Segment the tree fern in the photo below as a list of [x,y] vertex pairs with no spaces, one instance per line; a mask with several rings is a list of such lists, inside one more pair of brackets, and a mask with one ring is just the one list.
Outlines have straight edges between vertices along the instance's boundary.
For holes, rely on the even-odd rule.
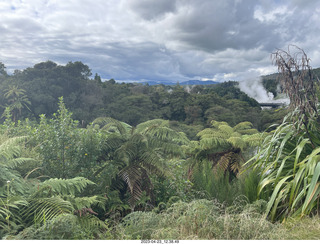
[[183,155],[182,145],[190,143],[184,133],[180,133],[170,128],[169,127],[169,122],[165,120],[152,120],[139,124],[136,128],[132,128],[116,120],[108,118],[101,118],[95,122],[98,122],[101,124],[106,123],[110,125],[115,126],[113,131],[109,129],[111,127],[103,127],[109,134],[105,142],[106,148],[106,161],[111,162],[116,162],[119,169],[119,177],[125,182],[130,195],[130,203],[133,209],[135,203],[141,198],[143,190],[152,196],[152,184],[150,179],[151,175],[163,175],[162,167],[164,158],[171,158]]
[[211,160],[213,165],[222,168],[226,172],[228,171],[230,177],[238,175],[241,167],[241,163],[245,161],[242,154],[248,147],[257,146],[261,141],[258,131],[252,128],[252,124],[249,122],[242,122],[233,127],[229,126],[226,122],[211,121],[212,127],[204,129],[196,135],[200,138],[198,146],[195,146],[193,153],[195,160],[201,161],[202,160],[207,159]]

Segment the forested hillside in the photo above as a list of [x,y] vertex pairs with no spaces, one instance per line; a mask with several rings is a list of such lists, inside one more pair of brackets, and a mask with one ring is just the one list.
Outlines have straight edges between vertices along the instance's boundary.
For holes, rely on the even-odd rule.
[[196,125],[204,127],[208,126],[211,120],[225,121],[233,126],[242,121],[250,121],[258,130],[264,130],[282,116],[274,115],[274,111],[262,111],[258,103],[237,88],[237,82],[229,82],[213,85],[180,86],[178,83],[171,86],[160,85],[152,86],[136,83],[117,83],[113,79],[103,82],[97,73],[91,80],[91,71],[89,67],[81,62],[71,62],[63,66],[50,61],[46,61],[35,65],[22,71],[18,70],[11,75],[6,74],[5,66],[2,64],[2,73],[0,77],[1,115],[7,107],[11,108],[14,121],[26,119],[37,120],[42,113],[49,117],[57,110],[58,98],[63,96],[65,104],[73,114],[73,119],[80,121],[80,124],[84,127],[98,117],[111,117],[134,126],[142,122],[152,119],[159,118],[172,121],[176,121],[188,125]]

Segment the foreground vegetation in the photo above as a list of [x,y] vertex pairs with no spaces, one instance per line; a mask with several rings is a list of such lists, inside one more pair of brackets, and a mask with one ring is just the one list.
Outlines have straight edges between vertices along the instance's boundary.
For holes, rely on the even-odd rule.
[[[30,117],[19,121],[25,110],[35,111],[36,106],[31,109],[24,90],[8,89],[3,97],[9,100],[3,111],[3,122],[0,126],[0,237],[7,240],[46,239],[255,239],[319,239],[320,220],[318,215],[320,191],[319,182],[320,171],[319,156],[320,151],[318,85],[303,51],[299,49],[302,63],[292,62],[290,53],[275,53],[275,61],[284,76],[282,86],[291,99],[291,106],[286,110],[268,112],[279,116],[276,120],[287,114],[281,123],[263,131],[248,118],[238,121],[231,117],[224,121],[216,114],[208,121],[200,123],[184,119],[172,121],[161,117],[133,123],[106,116],[98,116],[86,125],[74,119],[73,114],[68,109],[62,96],[58,100],[56,113],[41,116],[35,120]],[[231,96],[235,95],[236,87],[227,83],[224,91]],[[173,92],[183,92],[183,88],[177,86]],[[207,109],[217,111],[212,103]],[[47,68],[47,63],[34,68]],[[185,113],[190,104],[183,104]],[[227,97],[217,95],[221,101]],[[69,64],[66,68],[74,67],[75,64]],[[288,61],[297,65],[288,66]],[[201,98],[188,94],[194,99]],[[289,86],[290,81],[297,86]]]

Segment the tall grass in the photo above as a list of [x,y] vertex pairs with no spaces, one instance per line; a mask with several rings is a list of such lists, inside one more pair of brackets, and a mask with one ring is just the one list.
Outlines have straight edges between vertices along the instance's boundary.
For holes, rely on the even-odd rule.
[[196,200],[189,203],[179,201],[158,215],[153,212],[135,212],[130,214],[124,218],[122,223],[117,226],[117,239],[206,239],[204,240],[213,239],[235,240],[246,239],[274,239],[274,233],[282,230],[281,224],[275,224],[268,221],[262,213],[261,206],[265,205],[261,201],[254,204],[244,205],[240,204],[238,208],[229,209],[215,200],[209,200],[202,199]]
[[313,240],[320,239],[320,220],[317,215],[312,218],[308,217],[301,219],[288,219],[286,223],[274,222],[267,221],[265,210],[268,202],[260,199],[252,204],[246,204],[242,199],[237,199],[231,207],[227,207],[214,200],[199,199],[188,203],[180,201],[175,203],[167,209],[159,213],[151,212],[134,212],[130,214],[123,219],[122,223],[115,227],[114,231],[114,239],[149,239],[164,240],[168,239],[187,240],[197,239],[204,240],[292,240]]

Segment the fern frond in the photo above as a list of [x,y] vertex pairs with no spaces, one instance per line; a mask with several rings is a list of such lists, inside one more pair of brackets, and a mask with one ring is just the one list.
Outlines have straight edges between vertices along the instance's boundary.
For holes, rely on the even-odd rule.
[[222,138],[213,137],[211,138],[205,138],[200,141],[200,147],[202,150],[206,150],[211,149],[217,147],[224,147],[230,145],[228,141]]
[[258,132],[258,130],[253,128],[249,129],[247,129],[239,130],[237,131],[243,135],[248,135],[257,134]]
[[149,136],[157,138],[158,140],[165,141],[174,141],[177,143],[184,144],[188,142],[188,140],[185,134],[181,132],[181,133],[167,127],[153,126],[146,128],[143,134],[145,134]]
[[114,133],[107,136],[107,137],[103,142],[103,148],[107,150],[108,151],[113,151],[121,146],[125,141],[125,139],[121,136],[117,135],[119,134]]
[[250,147],[254,147],[259,146],[267,135],[266,133],[258,133],[250,135],[245,135],[244,134],[243,139]]
[[226,140],[234,147],[239,148],[242,150],[246,147],[246,144],[244,140],[240,137],[231,137]]
[[225,125],[220,125],[218,128],[221,132],[225,134],[230,135],[234,132],[233,128],[228,125],[227,125],[223,124]]
[[164,157],[171,157],[182,156],[183,154],[182,145],[173,141],[161,141],[156,139],[158,138],[149,138],[148,141],[149,142],[148,147],[150,150],[156,152]]
[[87,215],[79,217],[78,216],[77,220],[81,228],[88,230],[88,229],[92,231],[92,232],[96,232],[98,231],[102,232],[108,228],[108,226],[102,221],[97,217],[92,215]]
[[83,177],[74,177],[76,178],[68,179],[61,179],[53,178],[45,181],[41,183],[38,192],[35,193],[37,194],[46,193],[46,190],[50,189],[50,193],[54,195],[74,195],[77,193],[81,193],[86,186],[90,185],[95,184],[95,183]]
[[202,139],[215,137],[217,138],[221,138],[225,139],[229,137],[230,135],[222,131],[210,128],[207,128],[202,131],[201,131],[196,135]]
[[217,166],[223,170],[225,172],[229,171],[230,172],[234,173],[236,176],[240,170],[241,166],[240,161],[239,154],[232,152],[227,152],[229,153],[225,153],[219,160],[217,164]]
[[98,124],[102,129],[111,133],[116,132],[121,133],[119,134],[124,135],[131,131],[132,127],[130,125],[112,118],[110,117],[98,117],[100,118],[96,118],[93,122],[93,126],[94,124]]
[[232,152],[230,152],[225,154],[220,158],[220,159],[217,164],[224,172],[227,171],[229,166],[232,161]]
[[149,120],[145,122],[141,123],[136,126],[136,132],[138,133],[142,133],[146,130],[151,127],[169,127],[169,122],[168,120],[158,119],[152,119],[154,120]]
[[219,128],[219,126],[224,125],[225,125],[229,126],[227,122],[221,121],[220,122],[218,121],[212,120],[211,123],[212,127],[217,128]]
[[243,122],[241,122],[234,126],[233,129],[236,131],[251,129],[253,128],[253,124],[251,122],[247,121]]
[[54,218],[62,214],[67,213],[71,213],[75,210],[74,209],[72,205],[69,201],[66,201],[59,197],[54,197],[50,198],[42,198],[30,199],[29,201],[29,205],[22,211],[22,215],[25,220],[26,221],[30,221],[33,223],[43,223],[47,220],[53,219]]
[[129,188],[131,193],[135,192],[134,191],[134,188],[137,187],[139,188],[139,184],[135,184],[139,181],[141,173],[139,167],[140,166],[132,165],[129,167],[127,167],[122,170],[119,172],[119,176],[126,182]]
[[69,195],[66,199],[72,204],[74,209],[76,210],[80,210],[84,208],[89,208],[100,203],[102,199],[97,196],[87,197],[75,197],[71,196],[70,198]]
[[217,131],[217,130],[210,128],[205,128],[205,129],[197,133],[197,137],[201,137],[207,135],[214,135]]
[[[0,181],[2,182],[6,182],[10,181],[10,190],[15,192],[18,193],[22,194],[25,192],[26,186],[25,182],[22,179],[20,173],[16,171],[3,166],[4,165],[0,165]],[[1,187],[0,188],[0,192],[5,192],[7,191],[3,188],[8,186],[3,186]]]
[[34,159],[30,158],[26,158],[18,157],[20,158],[16,158],[6,161],[6,167],[10,169],[15,169],[17,166],[27,163],[36,161]]

